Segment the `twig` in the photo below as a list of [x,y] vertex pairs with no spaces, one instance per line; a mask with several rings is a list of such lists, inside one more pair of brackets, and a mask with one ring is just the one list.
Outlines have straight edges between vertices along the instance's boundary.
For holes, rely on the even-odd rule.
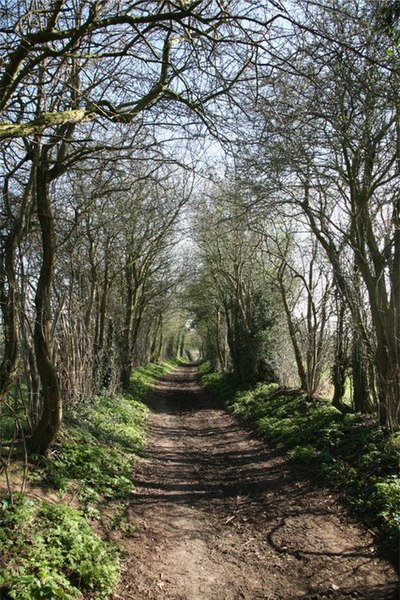
[[224,524],[226,525],[227,524],[232,521],[235,517],[237,515],[233,515],[231,516],[226,520]]

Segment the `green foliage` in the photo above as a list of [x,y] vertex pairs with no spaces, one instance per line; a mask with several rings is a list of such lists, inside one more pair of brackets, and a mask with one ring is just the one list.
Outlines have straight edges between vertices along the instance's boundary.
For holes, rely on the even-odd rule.
[[127,504],[121,501],[115,508],[114,512],[110,515],[109,520],[109,525],[110,529],[119,531],[126,537],[133,537],[137,533],[137,529],[136,525],[129,520],[129,512],[127,509]]
[[15,415],[5,414],[4,415],[4,411],[1,417],[1,433],[2,439],[8,442],[12,440],[15,431],[16,423]]
[[226,402],[232,395],[237,386],[236,381],[231,374],[223,373],[224,374],[216,373],[211,373],[202,377],[202,381],[206,388],[214,393],[217,393],[218,397],[223,401]]
[[163,374],[171,370],[178,362],[170,360],[160,363],[150,363],[144,366],[136,368],[132,374],[130,387],[129,391],[131,396],[138,400],[143,401],[146,397],[151,389],[156,379]]
[[121,455],[120,448],[112,447],[108,448],[97,443],[95,437],[90,447],[87,443],[71,442],[62,446],[58,458],[44,461],[42,472],[47,482],[61,491],[65,491],[68,487],[71,480],[75,480],[79,486],[80,499],[91,501],[99,499],[100,495],[107,498],[114,498],[126,495],[132,489],[132,484],[129,478],[131,471],[131,462],[128,457]]
[[380,479],[375,483],[372,498],[373,507],[380,508],[379,516],[384,519],[393,537],[396,535],[400,528],[400,477],[393,475],[384,479]]
[[117,583],[119,566],[117,550],[96,536],[81,513],[67,506],[50,504],[32,500],[20,495],[13,502],[3,499],[0,506],[0,541],[3,553],[3,563],[8,566],[0,574],[0,597],[18,600],[55,599],[69,600],[83,598],[81,590],[85,592],[93,599],[107,598]]
[[289,457],[293,462],[306,463],[313,463],[318,456],[318,451],[314,447],[310,446],[297,446],[289,452]]
[[116,499],[128,496],[133,486],[131,479],[133,463],[137,456],[142,453],[145,445],[145,434],[148,416],[148,410],[143,401],[151,389],[156,378],[171,368],[174,363],[164,363],[159,365],[151,364],[138,368],[133,373],[129,396],[114,395],[110,396],[97,396],[89,401],[82,403],[67,415],[64,438],[55,450],[55,456],[50,459],[42,459],[36,475],[44,478],[46,482],[62,492],[67,490],[72,480],[77,485],[79,498],[87,503],[95,502],[103,498]]
[[353,510],[376,524],[380,524],[385,532],[394,542],[397,538],[400,524],[399,507],[400,488],[397,473],[400,450],[400,434],[395,434],[388,437],[377,425],[364,422],[362,415],[342,414],[324,400],[309,402],[301,391],[280,389],[276,384],[259,384],[245,391],[238,390],[234,381],[221,374],[208,372],[201,377],[205,387],[218,395],[235,414],[251,423],[262,437],[288,450],[290,460],[310,464],[333,487],[343,492]]
[[6,444],[11,442],[16,433],[18,437],[21,430],[25,432],[30,432],[30,424],[27,416],[26,399],[26,387],[21,385],[19,389],[12,392],[2,404],[0,418],[0,439]]
[[143,402],[157,377],[171,368],[173,363],[158,365],[147,365],[136,370],[133,374],[129,396],[98,396],[77,406],[67,414],[63,432],[50,458],[42,459],[32,476],[63,492],[72,486],[75,494],[83,507],[82,513],[64,505],[50,505],[43,502],[35,502],[23,496],[15,497],[13,503],[3,498],[0,507],[0,543],[3,569],[0,573],[0,598],[6,600],[68,600],[109,598],[118,579],[119,565],[116,550],[95,535],[86,519],[101,517],[101,501],[106,499],[111,514],[110,527],[129,535],[135,534],[135,525],[126,521],[124,499],[132,490],[132,469],[134,461],[144,448],[148,414],[148,409]]
[[307,403],[305,396],[302,392],[284,390],[280,390],[277,384],[259,384],[252,390],[237,393],[231,406],[234,413],[252,421],[256,426],[258,433],[272,441],[289,448],[301,445],[308,446],[311,440],[312,445],[317,449],[322,449],[335,443],[336,439],[341,435],[339,422],[340,414],[334,407],[324,404],[313,404]]
[[258,383],[255,387],[250,390],[240,391],[231,395],[228,401],[228,404],[236,414],[247,418],[251,415],[253,419],[262,417],[264,414],[262,408],[262,403],[259,402],[259,399],[276,391],[279,387],[276,383],[266,384]]
[[80,498],[90,502],[102,496],[108,498],[122,497],[129,493],[132,487],[131,476],[133,458],[143,450],[145,442],[144,433],[147,420],[147,407],[133,398],[118,396],[108,397],[100,396],[79,407],[70,415],[66,430],[68,434],[56,451],[55,458],[49,459],[42,459],[40,472],[47,482],[61,491],[66,491],[72,479],[78,484]]
[[212,372],[212,369],[210,361],[203,361],[199,364],[198,369],[198,373],[201,378],[202,378],[206,375]]

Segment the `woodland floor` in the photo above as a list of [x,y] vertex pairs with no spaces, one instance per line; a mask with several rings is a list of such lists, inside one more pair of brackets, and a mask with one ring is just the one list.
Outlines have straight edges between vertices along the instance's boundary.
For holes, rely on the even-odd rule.
[[371,600],[397,599],[397,575],[390,563],[380,556],[371,533],[349,517],[336,495],[319,487],[297,467],[288,463],[285,455],[267,447],[229,414],[200,387],[195,366],[185,366],[177,369],[160,379],[152,396],[148,454],[138,465],[135,477],[136,490],[129,508],[128,520],[137,525],[137,534],[131,539],[125,539],[124,570],[122,581],[116,599],[182,600],[323,599],[367,598]]

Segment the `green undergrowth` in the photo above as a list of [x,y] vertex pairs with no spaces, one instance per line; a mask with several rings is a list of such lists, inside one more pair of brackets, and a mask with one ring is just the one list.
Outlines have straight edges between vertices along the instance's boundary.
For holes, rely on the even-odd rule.
[[148,409],[144,402],[157,377],[171,369],[174,363],[150,364],[134,370],[128,395],[99,395],[75,407],[66,417],[66,424],[58,446],[54,450],[52,457],[42,460],[35,475],[42,477],[47,484],[63,492],[72,486],[77,489],[77,496],[81,502],[91,503],[103,500],[127,498],[132,490],[132,468],[135,460],[144,451],[148,414]]
[[17,600],[58,599],[64,600],[90,598],[96,599],[108,598],[118,580],[119,566],[118,552],[111,544],[103,542],[92,530],[84,516],[78,511],[68,506],[51,504],[31,499],[21,495],[13,497],[13,503],[4,498],[0,504],[0,543],[2,550],[2,563],[8,566],[0,571],[0,598]]
[[[158,364],[150,364],[136,369],[133,374],[129,393],[125,395],[99,395],[76,406],[66,414],[63,430],[49,457],[39,459],[29,475],[32,484],[58,493],[59,502],[55,504],[18,494],[0,498],[0,546],[3,552],[0,567],[0,600],[100,599],[109,597],[118,580],[119,568],[118,550],[95,534],[91,526],[96,519],[108,530],[117,529],[125,536],[135,534],[135,525],[127,521],[127,508],[133,487],[132,476],[134,464],[144,449],[149,409],[144,402],[158,376],[174,368],[173,362]],[[72,502],[76,508],[65,505]]]
[[353,511],[372,524],[378,526],[387,539],[394,543],[398,540],[400,528],[400,480],[398,476],[398,465],[400,453],[400,434],[387,435],[374,423],[368,422],[359,414],[342,414],[325,400],[308,401],[305,394],[297,390],[282,389],[276,384],[259,384],[248,390],[239,390],[231,375],[210,372],[206,362],[200,370],[203,385],[223,400],[225,404],[233,413],[249,422],[261,437],[287,451],[291,460],[311,467],[323,481],[342,493]]
[[209,391],[214,394],[227,405],[234,396],[238,389],[235,379],[232,374],[212,371],[209,363],[206,361],[200,364],[198,368],[198,372],[202,383],[206,388]]

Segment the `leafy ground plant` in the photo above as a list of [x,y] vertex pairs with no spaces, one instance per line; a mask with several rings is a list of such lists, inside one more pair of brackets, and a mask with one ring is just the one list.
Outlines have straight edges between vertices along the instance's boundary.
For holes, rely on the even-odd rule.
[[151,389],[157,377],[171,369],[175,363],[168,362],[160,364],[150,364],[135,370],[132,377],[129,395],[97,396],[90,400],[82,403],[67,415],[64,434],[50,459],[42,459],[34,476],[41,478],[49,485],[64,493],[71,485],[77,487],[79,499],[87,504],[107,499],[122,499],[127,497],[133,489],[132,472],[134,462],[144,449],[148,415],[148,409],[143,401]]
[[398,476],[398,465],[400,454],[400,434],[389,436],[376,424],[366,420],[359,414],[342,414],[325,400],[308,401],[304,393],[298,390],[281,389],[277,384],[258,384],[249,390],[239,390],[230,375],[209,372],[209,366],[204,364],[201,373],[202,381],[205,387],[220,397],[231,411],[251,424],[264,439],[286,450],[291,460],[313,466],[316,474],[332,487],[342,492],[353,511],[380,528],[385,537],[395,544],[399,538],[400,526],[400,480]]
[[0,574],[0,596],[2,600],[11,599],[19,600],[54,599],[107,598],[118,581],[119,564],[118,553],[114,547],[103,541],[95,534],[82,514],[71,507],[40,502],[22,495],[13,498],[13,502],[3,499],[0,506],[0,540],[3,554],[2,561],[8,565]]
[[[45,486],[58,490],[60,504],[34,500],[24,495],[13,494],[0,499],[0,547],[2,551],[0,567],[0,600],[64,600],[109,598],[118,580],[119,566],[118,550],[95,535],[90,525],[91,520],[98,519],[110,529],[118,529],[126,536],[135,534],[135,524],[125,522],[125,507],[134,485],[132,479],[134,462],[144,450],[148,411],[144,401],[157,377],[172,369],[174,362],[140,367],[133,373],[129,395],[99,396],[81,403],[67,414],[63,431],[49,458],[41,458],[30,476],[36,486]],[[74,502],[79,501],[80,511],[61,503],[67,492],[73,492]]]

